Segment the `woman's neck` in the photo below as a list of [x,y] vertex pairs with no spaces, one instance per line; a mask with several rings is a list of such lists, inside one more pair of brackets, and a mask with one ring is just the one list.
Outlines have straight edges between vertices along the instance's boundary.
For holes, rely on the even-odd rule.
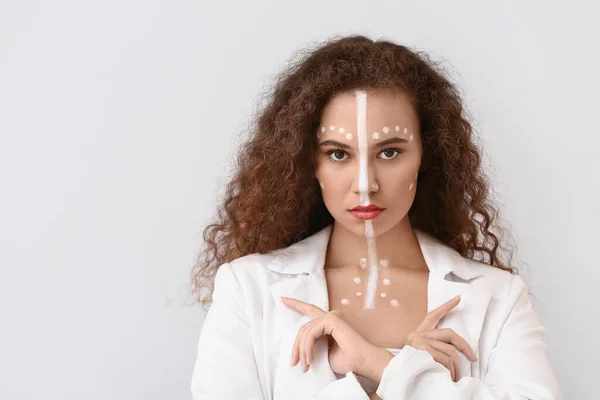
[[[381,266],[385,265],[391,268],[398,268],[410,270],[428,270],[417,239],[407,216],[398,225],[386,232],[374,238],[377,258]],[[358,235],[335,221],[327,249],[325,268],[334,268],[360,265],[361,259],[365,260],[369,259],[367,240],[365,235]]]

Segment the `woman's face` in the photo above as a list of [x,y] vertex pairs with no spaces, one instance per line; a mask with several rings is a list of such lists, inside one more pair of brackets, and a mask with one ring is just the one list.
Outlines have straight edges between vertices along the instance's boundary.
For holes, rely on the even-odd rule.
[[[406,216],[415,198],[417,176],[422,156],[422,148],[419,121],[408,98],[401,92],[389,90],[365,90],[339,93],[330,100],[324,109],[317,133],[318,140],[316,177],[320,183],[325,205],[336,221],[360,236],[365,234],[365,221],[372,220],[374,236],[378,236],[393,228]],[[376,206],[384,211],[367,212],[352,211],[356,206]]]

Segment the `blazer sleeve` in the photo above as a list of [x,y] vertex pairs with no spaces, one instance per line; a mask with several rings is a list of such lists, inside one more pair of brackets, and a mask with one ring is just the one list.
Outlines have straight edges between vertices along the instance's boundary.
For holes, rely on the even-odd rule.
[[508,313],[496,344],[490,356],[487,372],[482,380],[471,377],[463,377],[457,382],[452,381],[449,371],[443,366],[435,361],[428,352],[407,346],[393,358],[385,369],[376,393],[384,400],[421,400],[439,398],[450,400],[466,399],[489,400],[548,400],[563,399],[547,356],[547,348],[544,338],[545,330],[531,304],[527,287],[520,275],[513,275],[508,297]]
[[[226,263],[219,267],[215,276],[212,305],[207,313],[200,332],[196,359],[191,381],[191,391],[194,400],[231,400],[235,399],[252,400],[264,400],[272,398],[272,394],[260,382],[253,346],[250,322],[247,315],[241,286],[234,273],[230,264]],[[370,400],[353,373],[348,373],[344,378],[331,382],[320,394],[305,400],[331,400],[335,399],[356,400]]]

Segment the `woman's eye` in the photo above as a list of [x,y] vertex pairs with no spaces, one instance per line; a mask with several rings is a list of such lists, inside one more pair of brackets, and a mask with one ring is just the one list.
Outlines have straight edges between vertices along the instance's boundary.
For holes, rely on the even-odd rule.
[[383,150],[380,154],[384,156],[383,159],[388,160],[394,159],[395,158],[399,156],[401,152],[397,149],[385,149],[387,150]]
[[337,162],[346,160],[345,159],[344,156],[348,156],[347,155],[344,151],[340,150],[333,150],[327,153],[327,154],[332,160]]

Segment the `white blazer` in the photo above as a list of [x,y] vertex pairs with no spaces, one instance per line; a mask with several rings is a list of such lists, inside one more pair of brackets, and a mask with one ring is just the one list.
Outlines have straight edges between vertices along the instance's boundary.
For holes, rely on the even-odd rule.
[[[265,254],[251,254],[220,266],[215,279],[212,305],[207,314],[200,333],[197,357],[191,381],[193,400],[224,399],[269,400],[318,399],[369,400],[352,371],[338,380],[329,365],[326,336],[316,342],[313,364],[305,374],[299,365],[290,366],[292,346],[298,330],[309,318],[283,305],[280,296],[298,299],[329,311],[328,296],[324,268],[325,255],[332,229],[330,225],[311,236],[288,247]],[[377,393],[383,400],[488,399],[524,400],[563,399],[548,359],[543,327],[530,302],[526,285],[520,276],[464,257],[435,238],[419,230],[414,230],[430,272],[428,282],[428,311],[432,310],[458,294],[462,297],[460,304],[439,322],[438,328],[451,328],[468,342],[478,356],[478,362],[471,362],[459,351],[461,379],[454,383],[447,369],[432,358],[428,352],[406,345],[385,368]]]

